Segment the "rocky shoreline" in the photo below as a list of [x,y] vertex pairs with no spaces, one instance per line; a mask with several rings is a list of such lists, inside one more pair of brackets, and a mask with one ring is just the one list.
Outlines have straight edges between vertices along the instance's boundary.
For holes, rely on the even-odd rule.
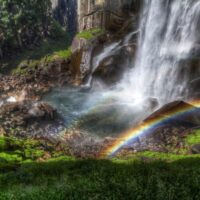
[[[101,156],[102,151],[114,143],[117,142],[118,138],[107,137],[105,138],[99,138],[96,136],[89,135],[89,134],[77,129],[67,129],[66,131],[64,120],[60,114],[51,106],[47,103],[41,101],[42,96],[50,90],[50,89],[59,85],[57,79],[52,79],[54,72],[52,75],[49,71],[46,75],[44,74],[39,78],[32,73],[21,76],[1,76],[1,85],[0,83],[1,98],[5,101],[0,107],[0,135],[8,136],[12,136],[20,138],[31,138],[40,141],[46,141],[51,143],[57,150],[64,152],[68,155],[72,155],[76,157],[85,158],[97,158]],[[186,154],[192,154],[198,152],[199,146],[189,147],[183,142],[185,138],[192,133],[193,128],[199,126],[200,123],[199,110],[197,115],[185,116],[178,119],[179,125],[177,123],[177,119],[173,119],[171,122],[158,127],[150,134],[136,138],[132,144],[121,149],[117,154],[118,157],[145,151],[150,151],[179,154],[184,150]],[[153,114],[150,118],[162,115],[172,109],[177,109],[180,105],[185,106],[185,102],[174,102],[162,108]],[[67,84],[72,84],[72,78],[67,78],[70,71],[66,70],[64,75],[61,69],[56,76],[63,77],[63,80],[67,80]],[[191,126],[187,126],[186,120],[194,124]],[[65,67],[68,69],[67,64]]]
[[[120,80],[127,68],[131,61],[130,59],[134,53],[136,48],[135,44],[137,35],[132,38],[130,44],[126,44],[113,55],[106,57],[102,60],[94,71],[91,67],[91,57],[95,57],[106,46],[116,40],[115,35],[104,34],[90,41],[83,38],[75,37],[72,44],[72,57],[68,59],[56,59],[51,62],[45,60],[38,64],[34,64],[31,60],[21,64],[15,74],[11,75],[0,75],[0,135],[13,136],[23,138],[30,137],[34,139],[50,141],[56,148],[61,149],[68,154],[78,157],[97,157],[101,156],[101,151],[116,142],[118,138],[111,137],[107,138],[101,138],[89,135],[81,130],[75,129],[66,130],[63,117],[53,107],[47,103],[42,101],[42,97],[53,88],[66,85],[71,86],[76,86],[82,84],[90,75],[103,81],[107,86],[111,86]],[[182,123],[178,125],[173,123],[163,125],[154,130],[151,135],[139,137],[129,146],[122,149],[118,154],[119,157],[129,153],[133,154],[142,151],[153,151],[169,153],[181,153],[183,149],[189,154],[194,152],[184,144],[184,140],[186,136],[191,134],[193,128],[200,125],[199,115],[188,119],[198,118],[198,123],[193,126],[189,127],[185,125],[185,121],[181,119]],[[194,81],[198,88],[199,80]],[[157,115],[161,113],[153,113]],[[177,105],[174,105],[175,110]],[[171,109],[169,106],[167,109]],[[127,30],[122,31],[127,32]]]
[[60,60],[49,63],[45,63],[38,65],[33,69],[29,69],[29,65],[27,64],[20,66],[21,70],[25,70],[22,74],[14,75],[0,75],[0,98],[1,102],[0,109],[0,126],[3,131],[4,132],[9,135],[31,136],[40,135],[50,135],[64,129],[63,121],[62,117],[58,114],[56,110],[45,102],[42,102],[42,96],[52,89],[51,88],[65,84],[72,84],[70,64],[70,60]]

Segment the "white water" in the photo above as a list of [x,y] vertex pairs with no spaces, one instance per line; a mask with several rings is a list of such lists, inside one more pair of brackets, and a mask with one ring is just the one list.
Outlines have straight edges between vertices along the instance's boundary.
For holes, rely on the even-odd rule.
[[181,65],[181,61],[190,57],[200,36],[198,29],[200,25],[200,1],[184,0],[145,0],[140,23],[140,33],[138,43],[138,49],[133,69],[125,75],[124,79],[121,84],[124,91],[124,97],[144,99],[150,97],[155,97],[161,105],[179,99],[185,100],[188,96],[189,68],[184,69]]
[[189,94],[188,83],[190,80],[190,66],[183,66],[181,62],[193,56],[194,50],[199,41],[200,34],[198,32],[200,25],[200,1],[194,0],[145,0],[143,9],[141,13],[140,24],[137,31],[133,30],[118,42],[107,45],[102,52],[93,58],[91,72],[89,79],[86,86],[91,87],[94,72],[102,61],[106,58],[115,54],[119,50],[125,46],[130,45],[133,40],[135,34],[139,33],[136,56],[132,65],[132,69],[127,72],[121,82],[111,89],[110,88],[96,89],[86,92],[76,89],[58,89],[58,91],[52,91],[45,99],[49,101],[65,116],[68,126],[72,123],[86,118],[89,131],[93,134],[99,132],[104,135],[118,134],[116,130],[119,126],[119,132],[139,122],[145,118],[160,106],[172,101],[179,100],[187,100]]
[[105,47],[102,52],[95,56],[92,60],[92,66],[91,73],[90,73],[87,83],[83,86],[88,87],[92,87],[93,74],[99,65],[101,61],[102,61],[107,57],[114,54],[115,49],[119,46],[120,42],[114,42],[116,43],[112,43]]

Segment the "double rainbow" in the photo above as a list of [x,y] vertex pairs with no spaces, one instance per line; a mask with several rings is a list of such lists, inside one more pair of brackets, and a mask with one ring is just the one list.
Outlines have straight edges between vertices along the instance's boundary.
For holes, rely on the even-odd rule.
[[[169,120],[194,111],[200,108],[200,100],[196,101],[193,101],[189,104],[182,102],[177,102],[177,105],[171,108],[167,109],[163,113],[161,110],[156,113],[140,124],[134,127],[123,133],[111,144],[106,147],[101,153],[101,157],[113,156],[118,152],[124,147],[129,145],[130,144],[139,136],[147,134],[151,132],[161,125],[165,123]],[[158,113],[161,112],[161,114]]]

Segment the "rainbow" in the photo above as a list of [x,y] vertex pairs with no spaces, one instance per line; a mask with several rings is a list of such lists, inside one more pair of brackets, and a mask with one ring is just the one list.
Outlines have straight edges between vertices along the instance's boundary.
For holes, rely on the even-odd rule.
[[169,120],[188,113],[193,112],[199,108],[200,108],[200,100],[196,101],[193,101],[188,103],[180,102],[174,107],[170,108],[165,111],[161,112],[163,114],[156,114],[161,111],[159,111],[155,112],[155,113],[140,124],[134,127],[123,133],[112,143],[105,148],[100,154],[101,157],[108,157],[113,156],[118,152],[124,147],[130,144],[139,136],[150,133],[153,130]]

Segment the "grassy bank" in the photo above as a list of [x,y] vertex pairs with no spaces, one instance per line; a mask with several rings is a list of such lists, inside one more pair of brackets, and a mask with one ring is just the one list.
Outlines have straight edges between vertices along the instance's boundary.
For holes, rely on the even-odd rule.
[[[37,65],[44,62],[47,63],[47,62],[51,62],[58,59],[64,59],[69,58],[72,54],[71,50],[71,46],[72,36],[65,32],[60,35],[60,36],[53,39],[54,38],[48,38],[42,41],[40,45],[37,48],[36,46],[29,49],[23,49],[21,50],[11,57],[0,61],[0,73],[11,73],[9,72],[16,74],[25,74],[25,71],[23,67],[24,65],[28,65],[32,70]],[[76,35],[78,38],[82,38],[87,40],[91,40],[103,34],[104,30],[97,28],[96,29],[92,29],[81,32]]]
[[0,175],[0,184],[1,190],[0,195],[0,199],[16,200],[27,199],[47,200],[86,199],[98,200],[111,199],[109,200],[118,199],[124,200],[125,199],[151,200],[160,199],[165,200],[196,199],[200,198],[200,158],[193,158],[183,159],[173,162],[168,163],[163,161],[155,161],[147,163],[137,160],[75,160],[71,158],[63,157],[62,158],[40,163],[25,163],[18,168],[14,170]]
[[103,34],[104,32],[105,31],[99,28],[94,28],[92,29],[86,30],[79,33],[77,35],[78,38],[82,38],[87,40],[91,40]]
[[[16,53],[16,55],[13,55],[12,58],[9,58],[5,60],[1,61],[0,66],[0,72],[8,73],[11,72],[16,73],[20,73],[20,66],[29,63],[30,67],[32,67],[44,61],[47,62],[53,61],[53,60],[61,58],[67,58],[71,56],[71,50],[70,46],[71,44],[71,40],[70,36],[66,33],[65,34],[55,39],[46,39],[41,42],[40,46],[36,47],[32,49],[25,49],[20,52]],[[1,67],[4,66],[3,68]]]
[[[0,142],[0,200],[64,200],[68,199],[87,200],[119,200],[129,199],[146,200],[157,200],[155,199],[169,200],[200,199],[200,155],[180,155],[150,152],[144,152],[136,154],[126,158],[120,159],[113,158],[104,160],[86,159],[86,160],[69,157],[63,152],[56,152],[50,144],[46,143],[44,148],[44,142],[27,139],[25,140],[21,139],[0,137]],[[52,155],[47,159],[46,154]]]

